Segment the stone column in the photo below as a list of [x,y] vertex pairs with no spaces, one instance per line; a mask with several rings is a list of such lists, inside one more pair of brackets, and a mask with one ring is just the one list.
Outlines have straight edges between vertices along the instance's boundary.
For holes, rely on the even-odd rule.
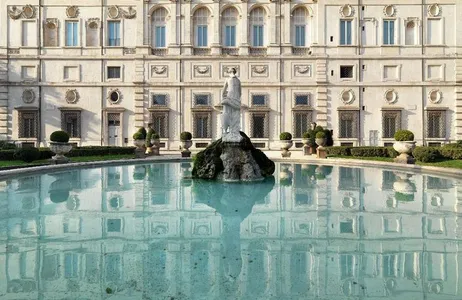
[[183,54],[187,55],[191,55],[192,53],[192,43],[191,39],[194,31],[191,13],[191,2],[189,1],[182,5],[183,9],[184,21],[184,26],[182,27],[183,31],[183,42],[184,40],[183,49]]
[[244,56],[249,54],[249,45],[248,41],[249,39],[248,34],[249,30],[248,26],[249,22],[248,9],[248,4],[245,2],[241,3],[242,15],[240,19],[240,35],[239,42],[240,40],[239,54]]
[[211,18],[212,24],[213,35],[211,39],[211,54],[214,55],[220,55],[221,53],[220,38],[220,22],[221,16],[220,9],[220,5],[219,1],[214,1],[213,6],[212,4],[213,12],[213,17]]

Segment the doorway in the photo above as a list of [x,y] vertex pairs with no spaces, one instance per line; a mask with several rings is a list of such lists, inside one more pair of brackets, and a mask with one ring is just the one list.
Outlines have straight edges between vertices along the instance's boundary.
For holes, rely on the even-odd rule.
[[120,113],[108,113],[107,116],[108,116],[107,121],[108,119],[108,144],[111,146],[121,146],[120,131]]

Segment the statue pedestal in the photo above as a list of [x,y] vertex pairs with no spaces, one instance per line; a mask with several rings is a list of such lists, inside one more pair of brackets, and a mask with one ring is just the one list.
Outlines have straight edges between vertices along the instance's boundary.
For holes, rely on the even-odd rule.
[[317,158],[319,158],[326,159],[327,157],[327,153],[326,149],[322,147],[318,147],[316,151],[317,151]]
[[243,148],[240,142],[222,142],[222,153],[219,158],[223,161],[223,165],[224,169],[221,175],[221,179],[224,181],[249,181],[262,180],[263,176],[261,174],[260,168],[253,157],[249,149],[243,149]]

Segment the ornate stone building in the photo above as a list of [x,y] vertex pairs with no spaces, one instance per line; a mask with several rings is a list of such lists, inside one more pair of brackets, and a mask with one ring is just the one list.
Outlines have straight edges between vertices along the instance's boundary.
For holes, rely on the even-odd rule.
[[180,131],[191,131],[195,141],[193,147],[200,148],[220,136],[219,107],[222,84],[230,67],[236,67],[242,81],[244,110],[242,117],[242,128],[260,148],[277,149],[279,132],[291,131],[298,142],[311,120],[334,130],[335,144],[382,145],[392,142],[394,132],[400,128],[413,130],[419,144],[438,144],[462,138],[462,62],[459,58],[462,44],[461,2],[454,0],[434,2],[412,0],[397,4],[367,0],[243,1],[109,0],[105,1],[5,0],[0,3],[0,137],[26,144],[46,146],[51,132],[62,128],[71,134],[73,142],[79,145],[130,145],[136,127],[152,124],[160,134],[165,148],[178,149]]

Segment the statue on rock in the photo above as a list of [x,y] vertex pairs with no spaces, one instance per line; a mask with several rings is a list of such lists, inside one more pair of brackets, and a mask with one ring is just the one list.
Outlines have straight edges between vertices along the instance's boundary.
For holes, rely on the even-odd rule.
[[226,81],[224,85],[222,97],[223,112],[222,119],[222,142],[240,142],[242,138],[239,132],[240,130],[240,121],[241,113],[240,115],[241,103],[241,84],[240,80],[236,77],[236,69],[232,68],[230,72],[230,77]]

